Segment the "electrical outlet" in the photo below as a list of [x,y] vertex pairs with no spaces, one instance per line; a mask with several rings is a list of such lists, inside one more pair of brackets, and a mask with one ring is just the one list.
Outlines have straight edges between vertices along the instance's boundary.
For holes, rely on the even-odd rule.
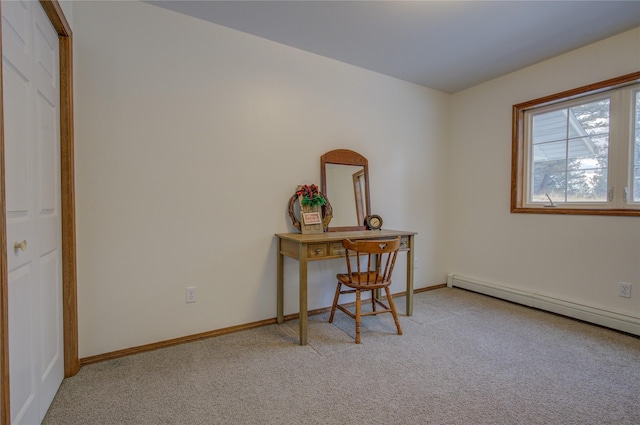
[[186,303],[192,303],[196,302],[196,287],[187,287],[186,290]]
[[619,282],[619,290],[618,295],[621,297],[630,298],[631,296],[631,286],[633,286],[629,283],[621,282]]

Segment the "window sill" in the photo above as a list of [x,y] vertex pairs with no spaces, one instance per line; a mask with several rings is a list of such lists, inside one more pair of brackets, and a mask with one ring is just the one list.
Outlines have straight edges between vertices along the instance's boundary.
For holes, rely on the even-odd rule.
[[640,216],[640,210],[634,209],[608,209],[586,208],[573,208],[551,207],[511,207],[511,213],[540,214],[576,215],[612,216]]

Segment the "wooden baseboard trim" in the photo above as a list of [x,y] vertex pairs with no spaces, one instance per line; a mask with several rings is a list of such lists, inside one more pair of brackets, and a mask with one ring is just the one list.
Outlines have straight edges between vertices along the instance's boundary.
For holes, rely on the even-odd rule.
[[126,356],[173,346],[202,339],[219,336],[273,324],[277,323],[275,318],[274,318],[255,322],[239,325],[229,327],[181,337],[139,346],[129,348],[92,356],[81,358],[80,361],[81,366],[89,364],[96,363]]
[[[270,325],[277,323],[275,318],[263,320],[200,333],[172,339],[115,351],[87,357],[81,358],[80,363],[81,367],[86,365],[110,360],[131,355],[169,347],[202,339],[214,337]],[[447,287],[446,283],[424,288],[415,289],[414,294]],[[331,310],[331,307],[327,307],[308,311],[308,316],[311,316],[325,313]],[[287,321],[298,319],[299,313],[284,315],[284,320]],[[401,297],[406,295],[406,291],[392,295],[395,297]]]
[[[436,285],[423,288],[416,289],[414,290],[414,294],[424,292],[430,291],[432,290],[445,288],[447,287],[447,283],[443,283],[443,284]],[[406,295],[406,292],[402,292],[402,296]],[[392,295],[396,297],[396,294]]]

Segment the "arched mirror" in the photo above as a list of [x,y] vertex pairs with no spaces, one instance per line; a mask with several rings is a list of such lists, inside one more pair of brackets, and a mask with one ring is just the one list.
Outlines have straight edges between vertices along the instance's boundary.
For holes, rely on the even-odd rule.
[[356,152],[345,149],[339,149],[330,151],[321,156],[321,190],[330,201],[333,209],[333,218],[327,231],[365,230],[364,219],[370,213],[369,178],[368,167],[368,159]]

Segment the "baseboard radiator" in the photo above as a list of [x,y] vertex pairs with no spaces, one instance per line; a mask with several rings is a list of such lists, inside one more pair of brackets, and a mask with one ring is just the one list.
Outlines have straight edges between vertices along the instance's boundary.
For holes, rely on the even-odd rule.
[[451,273],[447,278],[447,286],[461,288],[546,311],[558,314],[621,331],[640,336],[640,318],[617,313],[542,295],[535,293],[498,285]]

